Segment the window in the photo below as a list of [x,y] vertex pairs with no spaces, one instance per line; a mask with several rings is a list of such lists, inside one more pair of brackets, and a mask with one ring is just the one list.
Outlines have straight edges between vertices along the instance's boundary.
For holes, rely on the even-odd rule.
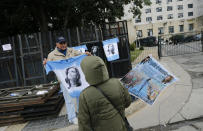
[[173,9],[173,7],[171,6],[167,6],[167,11],[172,11]]
[[188,4],[188,8],[193,8],[193,4]]
[[174,33],[174,27],[173,26],[169,26],[169,33]]
[[161,0],[156,0],[156,4],[160,4],[161,2]]
[[156,10],[156,12],[162,12],[162,7],[157,7]]
[[193,12],[188,12],[188,16],[193,16]]
[[189,24],[189,31],[193,31],[194,27],[194,26],[193,22],[192,24]]
[[138,30],[137,33],[137,37],[142,37],[142,30]]
[[151,13],[151,9],[147,9],[146,8],[145,13]]
[[164,28],[163,27],[159,27],[158,30],[158,34],[164,34]]
[[179,31],[182,32],[184,31],[184,25],[179,25]]
[[158,16],[157,15],[157,20],[162,20],[163,19],[162,15]]
[[167,0],[168,3],[173,1],[171,0]]
[[152,20],[152,17],[146,17],[146,21],[149,22],[153,21]]
[[178,10],[183,10],[183,5],[179,5],[177,6]]
[[148,32],[148,36],[152,36],[153,34],[153,30],[152,29],[148,29],[147,32]]
[[140,18],[136,18],[135,21],[135,23],[140,23],[141,21],[141,19]]
[[168,14],[168,19],[173,19],[173,14]]
[[178,13],[178,18],[183,18],[183,13]]

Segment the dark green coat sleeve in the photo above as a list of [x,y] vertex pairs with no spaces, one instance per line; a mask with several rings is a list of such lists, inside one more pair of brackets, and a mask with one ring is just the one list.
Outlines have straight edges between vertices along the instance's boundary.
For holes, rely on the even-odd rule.
[[83,93],[82,92],[79,98],[79,110],[78,117],[79,131],[92,131],[91,126],[90,114],[89,113],[86,100],[85,101],[85,97]]
[[121,84],[124,96],[125,102],[125,108],[129,107],[129,106],[131,103],[131,97],[129,93],[127,88],[126,88]]

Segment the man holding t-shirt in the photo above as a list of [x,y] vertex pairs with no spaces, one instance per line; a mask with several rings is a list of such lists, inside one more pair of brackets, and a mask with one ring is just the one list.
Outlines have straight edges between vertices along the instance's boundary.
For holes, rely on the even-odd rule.
[[[46,65],[47,61],[51,61],[62,60],[68,59],[75,56],[81,55],[84,54],[80,52],[71,48],[68,48],[67,43],[64,37],[58,37],[56,41],[56,47],[53,51],[48,54],[48,58],[43,60],[43,65]],[[66,105],[67,115],[68,113],[68,119],[70,123],[76,124],[78,123],[77,120],[75,110],[75,105],[73,101],[73,99],[68,93],[67,89],[61,84],[61,90],[62,90]],[[91,53],[87,52],[84,53],[87,55],[91,55]]]

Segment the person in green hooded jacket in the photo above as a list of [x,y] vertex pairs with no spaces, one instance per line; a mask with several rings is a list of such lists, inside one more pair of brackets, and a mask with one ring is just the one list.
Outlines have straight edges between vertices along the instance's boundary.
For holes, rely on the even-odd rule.
[[[126,126],[125,128],[125,123],[122,118],[125,117],[125,109],[129,106],[131,102],[131,98],[127,89],[122,85],[118,79],[114,78],[109,78],[108,72],[106,67],[102,59],[96,56],[88,56],[83,59],[81,63],[81,67],[86,79],[90,86],[83,90],[80,95],[79,100],[79,110],[78,117],[79,131],[127,131]],[[105,95],[113,102],[114,106],[110,103],[106,97],[97,89],[95,88],[100,88]],[[122,115],[122,116],[118,113],[118,111],[120,111]],[[113,107],[116,106],[117,110]]]

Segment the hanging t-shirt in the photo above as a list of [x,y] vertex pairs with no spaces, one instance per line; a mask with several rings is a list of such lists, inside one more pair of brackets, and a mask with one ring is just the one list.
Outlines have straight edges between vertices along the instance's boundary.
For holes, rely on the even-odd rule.
[[73,47],[72,48],[81,52],[81,53],[85,53],[85,52],[87,49],[86,45],[82,45]]
[[80,64],[83,58],[87,56],[85,55],[82,55],[74,57],[64,60],[54,61],[48,61],[46,65],[46,69],[47,75],[50,71],[54,71],[59,81],[67,90],[71,97],[79,97],[81,91],[85,88],[89,86],[81,69]]
[[110,39],[103,41],[103,45],[104,51],[108,61],[111,61],[119,59],[118,45],[119,39],[117,38],[112,38],[114,39]]

